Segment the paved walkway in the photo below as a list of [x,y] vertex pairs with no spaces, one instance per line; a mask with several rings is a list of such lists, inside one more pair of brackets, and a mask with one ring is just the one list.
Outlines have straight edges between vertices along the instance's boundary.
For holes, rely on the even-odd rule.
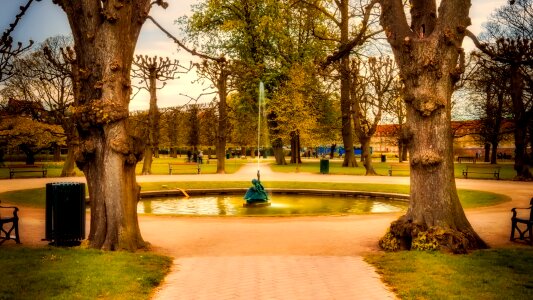
[[[377,251],[377,241],[391,223],[400,214],[377,214],[375,215],[307,217],[233,217],[229,218],[209,217],[178,217],[140,216],[139,221],[143,237],[152,244],[154,251],[175,257],[173,269],[153,299],[386,299],[395,297],[380,280],[374,269],[360,258],[366,253]],[[495,206],[466,211],[468,218],[481,237],[493,247],[506,247],[512,245],[508,242],[510,207],[526,206],[533,195],[533,183],[486,180],[456,179],[457,187],[496,192],[512,196],[512,201]],[[273,173],[267,166],[260,166],[261,178],[263,182],[274,181],[349,182],[409,184],[407,177],[325,175],[300,173]],[[240,180],[250,180],[256,176],[257,165],[251,164],[241,169],[238,173],[225,175],[166,175],[138,176],[139,182]],[[40,241],[44,234],[44,214],[42,209],[24,208],[21,212],[21,231],[25,245],[43,245]],[[83,181],[83,178],[37,178],[26,179],[0,180],[0,192],[35,187],[43,187],[46,182],[69,181]]]

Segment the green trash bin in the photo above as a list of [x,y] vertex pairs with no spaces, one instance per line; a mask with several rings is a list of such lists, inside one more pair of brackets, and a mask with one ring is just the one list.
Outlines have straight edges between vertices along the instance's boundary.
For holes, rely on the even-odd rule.
[[230,159],[230,155],[228,152],[226,155],[226,159]]
[[329,160],[327,159],[321,159],[320,162],[320,173],[323,174],[328,174],[329,172]]
[[381,162],[386,162],[386,155],[383,155],[382,153],[381,158]]

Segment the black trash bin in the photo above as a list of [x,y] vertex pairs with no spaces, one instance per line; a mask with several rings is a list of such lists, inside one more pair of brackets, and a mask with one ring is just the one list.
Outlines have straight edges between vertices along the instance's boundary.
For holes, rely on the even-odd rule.
[[50,183],[46,184],[46,200],[45,239],[56,245],[74,245],[85,238],[85,183],[63,182],[60,183]]
[[381,158],[381,162],[386,162],[386,155],[383,155],[382,153]]
[[320,162],[320,173],[323,174],[328,174],[329,172],[329,160],[327,159],[321,159]]
[[228,152],[226,155],[226,159],[230,159],[230,155]]

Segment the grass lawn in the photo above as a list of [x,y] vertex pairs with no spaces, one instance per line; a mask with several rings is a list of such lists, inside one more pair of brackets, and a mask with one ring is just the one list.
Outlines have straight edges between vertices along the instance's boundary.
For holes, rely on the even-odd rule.
[[[162,157],[158,158],[154,158],[152,165],[152,174],[157,175],[169,175],[169,163],[181,163],[185,162],[186,157],[177,158]],[[245,164],[254,161],[250,158],[246,159],[236,158],[232,159],[226,160],[226,173],[231,174],[237,171]],[[60,177],[63,165],[63,162],[37,162],[37,164],[44,164],[47,169],[47,177]],[[216,159],[209,160],[205,159],[203,164],[200,165],[201,174],[216,174]],[[197,166],[185,165],[179,166],[173,171],[173,174],[197,174]],[[38,173],[16,173],[14,178],[30,178],[41,177],[42,174]],[[9,169],[7,168],[0,167],[0,179],[5,178],[9,178]],[[142,161],[136,164],[136,174],[141,175],[143,163]],[[24,164],[24,162],[5,162],[6,165]],[[83,176],[83,174],[76,166],[75,171],[77,176]]]
[[[302,164],[297,164],[279,165],[271,164],[271,169],[275,172],[295,172],[298,167],[298,172],[316,173],[320,173],[320,161],[315,159],[309,160],[304,158],[302,160]],[[329,160],[329,174],[342,175],[365,175],[366,171],[362,163],[358,162],[359,166],[355,168],[350,168],[342,167],[342,160],[338,159]],[[496,165],[501,168],[500,170],[500,179],[507,180],[513,179],[516,174],[511,163],[506,162]],[[383,163],[375,159],[372,164],[377,174],[387,176],[391,164],[398,164],[396,161],[392,162],[391,161]],[[462,172],[467,165],[471,165],[473,164],[455,163],[455,178],[464,178]],[[469,174],[468,178],[483,179],[493,179],[493,175],[477,174]],[[409,176],[409,171],[406,170],[393,171],[393,176]],[[408,166],[408,162],[403,162],[404,165]],[[475,165],[485,165],[482,163],[478,163]]]
[[[314,182],[266,182],[264,185],[266,189],[271,188],[313,189],[340,190],[368,191],[409,194],[409,186],[405,185],[398,185],[376,184]],[[195,189],[204,188],[208,189],[227,188],[246,188],[250,187],[250,182],[246,181],[228,182],[200,182],[192,181],[190,182],[163,182],[141,183],[142,191],[149,191],[182,188],[183,189]],[[45,206],[45,188],[39,188],[1,193],[0,198],[3,202],[10,203],[15,205],[44,208]],[[471,208],[495,205],[506,201],[510,201],[510,198],[504,195],[481,191],[468,190],[458,189],[459,197],[464,208]]]
[[365,259],[377,268],[383,279],[397,294],[402,299],[521,299],[533,299],[533,248],[518,248],[516,249],[497,249],[476,251],[467,255],[453,255],[436,252],[406,251],[394,253],[382,253],[368,255]]
[[160,283],[169,271],[171,264],[171,258],[150,253],[108,252],[76,248],[40,248],[6,247],[0,251],[2,278],[0,286],[0,299],[149,299],[152,292]]

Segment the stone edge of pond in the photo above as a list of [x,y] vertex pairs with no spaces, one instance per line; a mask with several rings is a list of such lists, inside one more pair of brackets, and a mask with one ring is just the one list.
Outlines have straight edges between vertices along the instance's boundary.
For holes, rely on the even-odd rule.
[[[409,195],[396,193],[371,192],[363,191],[341,190],[331,190],[309,189],[296,189],[274,188],[269,188],[266,192],[276,194],[286,194],[309,195],[327,195],[331,196],[354,197],[383,198],[391,200],[408,201],[409,199]],[[241,193],[244,194],[247,190],[247,188],[219,188],[217,189],[188,189],[182,190],[178,189],[170,190],[148,191],[141,191],[141,198],[149,198],[171,196],[183,196],[184,192],[189,195],[193,196],[200,195],[214,195],[237,194]]]

